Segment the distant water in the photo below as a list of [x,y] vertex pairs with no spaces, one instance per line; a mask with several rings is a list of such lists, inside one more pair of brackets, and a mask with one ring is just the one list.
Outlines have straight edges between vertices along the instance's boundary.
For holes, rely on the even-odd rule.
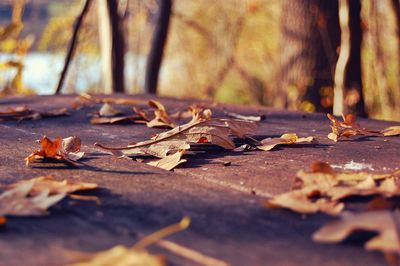
[[[33,52],[26,55],[23,62],[24,66],[23,74],[23,78],[25,86],[34,90],[39,94],[53,94],[57,85],[60,73],[64,64],[64,55],[57,54]],[[73,62],[70,66],[66,81],[66,87],[72,87],[78,92],[85,91],[90,88],[99,88],[101,80],[101,65],[100,58],[95,56],[90,56],[80,55],[74,58]],[[127,54],[125,58],[125,78],[126,88],[137,87],[143,87],[144,79],[145,58],[142,56],[139,57],[132,54]],[[13,71],[2,71],[0,75],[2,75],[1,80],[10,80],[16,72]],[[13,58],[8,55],[0,54],[0,63]]]

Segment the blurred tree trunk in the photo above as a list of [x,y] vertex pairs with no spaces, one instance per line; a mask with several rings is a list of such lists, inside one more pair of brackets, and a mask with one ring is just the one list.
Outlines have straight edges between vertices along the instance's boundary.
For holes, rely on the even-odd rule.
[[[399,65],[400,63],[400,0],[391,0],[392,8],[394,12],[395,18],[396,32],[398,49],[397,54],[398,52],[398,63]],[[400,64],[398,67],[398,69],[400,69]],[[400,77],[400,72],[399,74],[399,79]]]
[[364,99],[362,89],[361,64],[361,49],[362,39],[361,16],[361,4],[360,0],[339,0],[339,16],[341,31],[341,42],[339,58],[337,64],[335,74],[335,80],[334,103],[333,114],[338,115],[352,113],[362,116],[366,115],[364,103]]
[[118,13],[118,0],[98,0],[99,30],[101,51],[102,67],[102,76],[103,88],[105,93],[120,92],[124,92],[124,60],[125,48],[122,19]]
[[146,93],[156,93],[157,91],[159,72],[161,65],[163,57],[164,49],[166,43],[168,32],[169,25],[172,6],[172,0],[158,0],[159,6],[158,16],[152,38],[151,49],[148,56],[147,61],[145,77],[145,87],[144,89]]
[[279,96],[280,107],[284,107],[292,109],[299,108],[308,111],[315,111],[330,112],[332,108],[333,80],[335,65],[337,58],[336,50],[340,42],[340,30],[338,18],[338,0],[285,0],[282,4],[282,17],[281,22],[282,42],[280,79],[281,83],[281,93]]

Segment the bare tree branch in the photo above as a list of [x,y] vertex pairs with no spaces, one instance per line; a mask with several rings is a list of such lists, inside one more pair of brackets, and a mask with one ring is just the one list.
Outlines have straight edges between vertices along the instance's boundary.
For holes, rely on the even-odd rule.
[[65,60],[64,66],[62,71],[60,77],[55,93],[56,94],[60,94],[62,89],[63,84],[69,67],[71,61],[77,44],[78,38],[78,36],[83,20],[87,14],[89,10],[92,0],[86,0],[81,11],[74,24],[72,39],[71,39]]

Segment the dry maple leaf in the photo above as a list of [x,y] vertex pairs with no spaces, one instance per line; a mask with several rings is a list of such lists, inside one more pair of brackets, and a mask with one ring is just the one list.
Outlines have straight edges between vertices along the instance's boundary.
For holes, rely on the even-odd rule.
[[190,217],[184,217],[179,223],[173,224],[159,230],[150,235],[145,237],[132,247],[128,247],[120,245],[114,247],[108,250],[89,255],[84,255],[78,263],[71,264],[71,266],[107,266],[111,265],[122,266],[130,265],[135,266],[149,265],[154,266],[162,266],[166,265],[164,257],[152,255],[145,250],[145,248],[154,243],[156,243],[167,236],[187,229],[190,224]]
[[258,126],[256,123],[247,121],[220,119],[211,119],[211,111],[207,109],[200,112],[194,112],[192,120],[188,123],[174,128],[168,131],[155,135],[152,139],[128,145],[127,147],[116,148],[114,147],[108,147],[98,143],[94,144],[98,147],[111,152],[117,156],[126,156],[149,155],[161,158],[165,158],[169,154],[177,152],[179,150],[186,150],[190,148],[190,144],[197,143],[209,143],[217,145],[226,149],[234,149],[235,145],[231,138],[233,136],[243,138],[254,133]]
[[70,115],[67,108],[63,108],[47,111],[40,111],[29,109],[28,107],[24,106],[20,106],[13,108],[9,108],[5,111],[0,111],[0,120],[16,120],[20,121],[25,120],[37,120],[43,118],[53,117],[66,116]]
[[359,214],[350,214],[344,215],[342,220],[333,222],[324,226],[319,230],[313,234],[313,239],[318,242],[331,243],[336,243],[341,241],[348,237],[353,232],[357,230],[376,232],[378,235],[372,238],[366,242],[365,247],[368,250],[375,250],[392,253],[400,253],[400,240],[397,227],[399,216],[399,214],[388,211],[373,211]]
[[360,127],[360,125],[355,123],[356,118],[353,114],[342,115],[343,121],[339,121],[336,117],[328,113],[327,116],[332,123],[331,128],[332,132],[328,134],[328,138],[336,142],[342,137],[349,138],[355,136],[382,136],[382,134],[378,132],[365,129]]
[[300,138],[294,133],[287,133],[278,138],[267,138],[262,140],[259,145],[256,146],[258,149],[266,151],[272,150],[275,146],[280,145],[298,144],[307,143],[311,143],[315,142],[314,138],[310,136],[311,137],[306,137]]
[[53,141],[48,138],[45,135],[40,141],[41,146],[40,150],[35,151],[25,158],[26,165],[28,166],[29,164],[37,159],[51,158],[52,159],[63,160],[72,164],[76,161],[80,159],[84,156],[84,152],[80,152],[81,142],[80,138],[74,136],[63,139],[58,137]]
[[396,136],[400,135],[400,126],[393,126],[386,128],[381,131],[381,133],[385,136]]

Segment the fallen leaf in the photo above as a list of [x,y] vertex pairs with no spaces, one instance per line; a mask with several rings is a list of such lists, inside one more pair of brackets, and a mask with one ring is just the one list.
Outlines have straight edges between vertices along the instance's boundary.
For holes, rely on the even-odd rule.
[[105,103],[119,105],[137,105],[146,103],[146,100],[138,99],[121,98],[109,97],[92,96],[92,95],[86,93],[82,93],[76,97],[73,102],[72,107],[75,109],[81,108],[83,106],[88,105],[92,105],[101,103],[103,104]]
[[53,110],[45,111],[39,111],[31,109],[25,106],[20,106],[13,108],[9,108],[5,111],[0,111],[0,120],[15,120],[19,121],[26,120],[37,120],[39,119],[53,117],[66,116],[70,115],[67,108],[62,108]]
[[151,254],[144,250],[138,250],[127,247],[122,245],[118,245],[106,251],[99,252],[85,258],[81,259],[81,262],[70,264],[72,266],[108,266],[112,265],[117,266],[125,266],[129,265],[134,266],[143,266],[147,265],[152,266],[162,266],[166,265],[165,260],[162,256],[156,256]]
[[381,131],[381,133],[385,136],[395,136],[400,135],[400,126],[393,126],[386,128]]
[[167,156],[161,159],[148,162],[146,163],[149,165],[161,168],[167,170],[171,170],[175,168],[178,165],[187,161],[187,160],[181,158],[185,151],[186,150],[180,150],[172,154]]
[[32,162],[38,159],[50,158],[52,159],[63,160],[70,163],[74,164],[74,162],[80,159],[84,156],[84,152],[80,152],[81,142],[80,138],[73,136],[68,138],[62,139],[58,137],[53,141],[45,136],[40,139],[41,149],[35,151],[25,158],[25,161],[27,166]]
[[49,190],[44,190],[32,197],[29,197],[29,193],[30,193],[34,185],[34,181],[31,180],[4,192],[0,196],[0,216],[12,215],[15,216],[25,216],[46,215],[48,208],[60,201],[67,195],[62,193],[63,194],[50,195]]
[[159,230],[150,235],[145,237],[132,247],[129,247],[118,245],[108,250],[92,254],[80,254],[79,263],[69,264],[73,266],[103,266],[114,265],[119,266],[132,265],[143,266],[141,265],[158,266],[166,265],[164,257],[152,255],[144,249],[152,244],[157,243],[163,238],[167,236],[187,229],[190,224],[190,217],[184,217],[179,223],[173,224]]
[[274,197],[266,202],[266,207],[273,208],[286,208],[299,213],[308,214],[314,214],[318,212],[326,213],[332,215],[336,215],[340,213],[344,208],[344,204],[342,203],[332,201],[322,198],[315,200],[310,199],[306,192],[300,190],[297,190],[285,193],[284,193]]
[[399,177],[400,171],[388,174],[373,174],[365,172],[352,172],[336,173],[327,163],[318,162],[311,165],[311,172],[302,170],[298,171],[294,183],[293,190],[273,197],[266,202],[267,207],[276,207],[286,208],[301,213],[310,213],[323,212],[332,215],[337,215],[344,208],[344,204],[339,201],[352,196],[364,196],[379,195],[385,197],[392,197],[400,195],[400,187],[395,180]]
[[115,108],[111,105],[107,103],[104,103],[100,109],[99,111],[99,115],[102,117],[112,117],[118,115],[122,113],[123,112]]
[[147,123],[140,116],[136,115],[122,115],[122,111],[119,110],[115,108],[110,104],[108,103],[104,103],[98,112],[98,113],[93,116],[90,121],[91,124],[106,124],[123,123],[127,122],[132,123]]
[[224,113],[229,117],[241,120],[257,122],[259,122],[265,119],[265,115],[261,115],[253,116],[239,114],[234,112],[230,112],[225,110]]
[[368,250],[377,250],[383,252],[391,252],[400,253],[400,240],[396,224],[399,223],[398,218],[399,217],[398,213],[393,213],[389,211],[373,211],[359,214],[350,214],[344,215],[342,220],[333,222],[324,226],[313,235],[314,241],[328,243],[336,243],[342,241],[346,238],[353,232],[357,230],[376,232],[378,235],[372,238],[366,242],[365,247]]
[[332,122],[331,128],[332,132],[328,134],[328,138],[336,142],[342,137],[349,138],[355,136],[382,136],[381,132],[373,131],[363,128],[361,128],[360,125],[355,123],[356,119],[355,115],[350,114],[346,115],[342,115],[343,121],[339,121],[336,117],[330,114],[327,114],[328,119]]
[[154,100],[150,100],[148,103],[151,107],[155,108],[154,113],[154,118],[150,121],[147,124],[148,127],[167,127],[172,128],[176,127],[176,122],[170,117],[165,108],[163,104],[158,101]]
[[97,189],[98,185],[94,183],[89,183],[70,180],[57,181],[51,176],[41,176],[33,179],[25,180],[20,181],[9,186],[10,189],[16,188],[28,183],[30,184],[33,183],[33,184],[29,192],[29,196],[35,196],[44,192],[44,191],[48,191],[49,195],[62,194],[70,194],[79,191],[83,191]]
[[275,146],[280,145],[300,144],[305,143],[311,143],[315,141],[313,137],[306,137],[300,138],[294,133],[287,133],[278,138],[267,138],[261,141],[261,144],[256,146],[258,149],[266,151],[272,150]]
[[108,117],[92,117],[90,121],[91,124],[106,124],[125,123],[137,123],[142,124],[147,122],[142,120],[141,119],[139,116],[135,115],[124,115],[126,116]]

